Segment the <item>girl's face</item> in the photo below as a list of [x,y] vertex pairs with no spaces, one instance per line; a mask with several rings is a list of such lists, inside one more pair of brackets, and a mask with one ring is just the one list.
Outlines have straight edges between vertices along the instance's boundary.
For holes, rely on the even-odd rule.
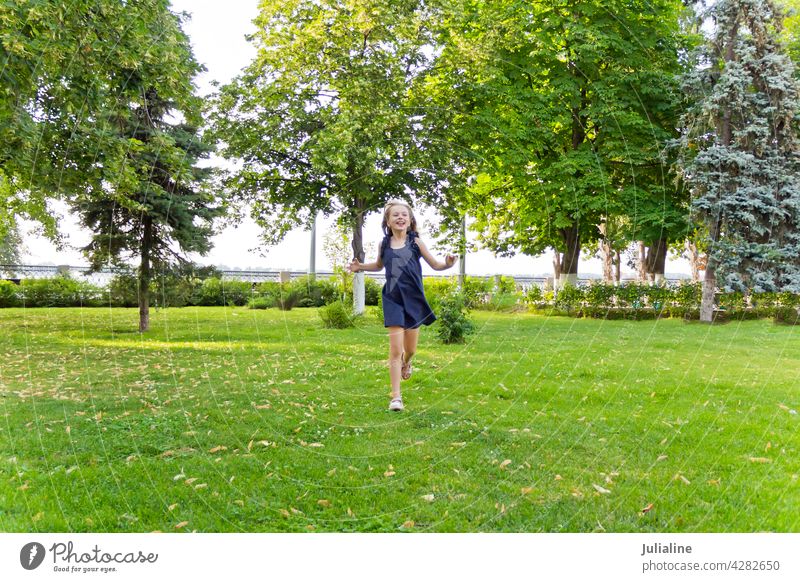
[[411,223],[409,209],[401,205],[395,205],[390,208],[388,215],[388,225],[391,229],[405,231]]

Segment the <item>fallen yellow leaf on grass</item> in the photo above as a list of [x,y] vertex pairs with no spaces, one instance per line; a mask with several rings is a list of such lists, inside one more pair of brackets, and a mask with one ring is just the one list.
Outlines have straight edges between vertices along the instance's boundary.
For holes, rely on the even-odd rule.
[[409,529],[414,527],[415,523],[414,521],[410,520],[408,520],[403,523],[401,527],[404,528]]
[[209,450],[210,453],[214,453],[227,450],[227,447],[225,446],[219,445],[221,446],[217,446]]
[[175,529],[180,529],[186,526],[190,522],[186,521],[183,521],[175,525]]
[[386,471],[384,474],[385,477],[390,477],[395,475],[396,474],[395,471],[393,471],[389,470],[391,471]]
[[532,487],[524,487],[522,489],[521,487],[521,492],[524,496],[525,495],[529,494],[534,491],[534,488]]
[[641,510],[642,515],[643,514],[645,514],[653,509],[654,505],[651,503]]
[[603,488],[603,487],[596,484],[593,484],[594,489],[600,493],[603,494],[610,494],[611,492],[610,490]]
[[323,507],[330,507],[331,505],[330,501],[325,499],[321,499],[317,501],[318,505],[322,506]]
[[434,494],[427,494],[420,497],[422,498],[422,499],[428,502],[433,502],[435,498]]
[[762,457],[749,457],[749,461],[756,463],[771,463],[770,459]]
[[500,463],[499,468],[502,469],[503,469],[513,462],[509,459],[507,459]]

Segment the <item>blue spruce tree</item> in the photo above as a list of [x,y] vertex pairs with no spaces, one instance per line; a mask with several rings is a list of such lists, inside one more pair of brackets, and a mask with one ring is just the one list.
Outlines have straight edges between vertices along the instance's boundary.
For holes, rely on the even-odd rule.
[[707,229],[709,251],[703,286],[701,321],[712,321],[715,287],[744,291],[800,291],[800,158],[798,154],[798,87],[793,76],[793,66],[777,41],[783,16],[774,0],[718,0],[708,11],[715,30],[700,52],[696,67],[684,78],[687,93],[695,99],[687,114],[683,142],[682,174],[693,191],[692,209]]

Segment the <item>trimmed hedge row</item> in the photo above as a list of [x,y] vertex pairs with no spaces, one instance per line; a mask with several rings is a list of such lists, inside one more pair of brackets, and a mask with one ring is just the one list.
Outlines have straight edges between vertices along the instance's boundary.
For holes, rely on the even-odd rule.
[[[339,284],[332,280],[301,277],[289,283],[267,282],[255,284],[249,282],[224,280],[217,277],[203,279],[165,276],[156,278],[151,282],[151,307],[215,306],[240,306],[249,305],[254,308],[276,307],[286,309],[294,307],[320,307],[343,299]],[[138,281],[133,274],[121,274],[114,277],[107,287],[65,277],[60,277],[22,280],[20,284],[0,279],[0,307],[68,307],[93,306],[134,307],[138,305]],[[382,285],[367,277],[365,285],[365,299],[367,305],[378,305]]]

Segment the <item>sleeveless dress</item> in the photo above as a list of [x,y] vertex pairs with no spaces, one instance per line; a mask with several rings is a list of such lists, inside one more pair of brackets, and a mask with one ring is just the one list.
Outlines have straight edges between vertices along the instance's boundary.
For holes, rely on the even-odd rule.
[[420,261],[421,253],[416,241],[416,233],[409,231],[404,247],[396,249],[391,248],[391,234],[385,236],[381,244],[381,256],[385,269],[385,282],[382,292],[382,297],[385,327],[398,326],[408,329],[415,329],[423,325],[431,325],[436,318],[424,296]]

